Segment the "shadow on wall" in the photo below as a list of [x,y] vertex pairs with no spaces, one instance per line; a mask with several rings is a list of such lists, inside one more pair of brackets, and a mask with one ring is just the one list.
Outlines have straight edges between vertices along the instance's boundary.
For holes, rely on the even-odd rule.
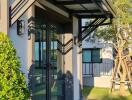
[[[51,75],[49,79],[50,79],[50,83],[51,95],[51,99],[54,100],[73,100],[73,76],[71,72],[69,71],[66,72],[66,74],[63,74],[62,71],[58,71],[55,76]],[[34,100],[46,100],[46,70],[45,68],[41,69],[37,68],[36,70],[35,65],[33,65],[30,67],[29,76],[29,84],[31,99]]]

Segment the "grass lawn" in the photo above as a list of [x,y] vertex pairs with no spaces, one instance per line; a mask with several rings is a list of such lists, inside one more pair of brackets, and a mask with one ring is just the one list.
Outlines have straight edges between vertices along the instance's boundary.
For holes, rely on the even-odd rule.
[[87,87],[85,86],[83,90],[83,94],[86,99],[87,97],[87,100],[132,100],[132,95],[131,95],[124,97],[117,95],[119,93],[116,91],[111,94],[109,94],[109,89],[108,88],[104,88],[92,87]]

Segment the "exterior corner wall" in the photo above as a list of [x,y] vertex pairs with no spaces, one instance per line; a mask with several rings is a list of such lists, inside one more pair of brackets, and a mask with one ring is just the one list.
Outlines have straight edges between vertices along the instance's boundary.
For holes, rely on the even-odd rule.
[[[72,55],[74,56],[72,56],[73,70],[73,78],[74,90],[73,88],[74,92],[74,100],[80,100],[81,93],[79,92],[81,92],[80,89],[80,83],[81,85],[80,80],[81,79],[80,76],[81,72],[80,74],[81,69],[80,71],[81,68],[80,63],[81,63],[80,60],[81,62],[80,57],[80,53],[79,55],[80,49],[78,45],[73,43],[73,50]],[[73,17],[73,38],[76,39],[74,37],[76,36],[77,38],[78,32],[78,19],[75,17]]]
[[79,60],[78,58],[79,62],[79,67],[80,65],[79,69],[80,67],[79,71],[80,75],[79,74],[80,78],[80,85],[81,87],[79,88],[83,89],[83,79],[82,66],[83,66],[82,63],[82,47],[80,47],[79,50]]
[[14,46],[16,49],[17,53],[20,58],[21,64],[21,69],[25,74],[28,80],[28,75],[30,68],[31,64],[32,66],[33,54],[33,36],[31,33],[31,38],[29,41],[28,30],[28,19],[32,16],[34,16],[34,6],[32,6],[18,19],[23,20],[24,20],[25,24],[25,28],[24,32],[26,32],[22,35],[17,35],[17,23],[14,23],[9,29],[9,36],[12,41]]
[[4,34],[8,34],[9,30],[9,1],[7,0],[0,0],[0,31],[6,33]]
[[[27,67],[28,71],[29,71],[32,64],[33,64],[34,56],[34,47],[33,49],[34,45],[34,37],[35,39],[34,34],[30,34],[29,38],[30,36],[30,39],[28,39],[28,44],[27,42],[28,47],[27,52],[28,58],[26,59],[28,59],[27,63]],[[35,17],[35,5],[33,5],[28,9],[27,14],[27,19],[29,19],[32,17]],[[30,24],[29,22],[28,25]],[[27,20],[27,21],[28,21],[29,20]]]
[[21,69],[25,74],[28,79],[28,68],[27,70],[28,62],[28,51],[27,53],[28,49],[28,21],[27,12],[19,19],[21,19],[25,21],[25,31],[24,29],[25,33],[24,34],[20,36],[21,35],[17,35],[17,23],[15,23],[10,27],[9,32],[9,36],[10,38],[13,43],[13,44],[16,49],[18,56],[19,58],[20,56],[21,65]]
[[[57,67],[57,72],[62,71],[60,72],[65,73],[64,64],[64,55],[61,55],[63,54],[59,51],[57,51],[57,63],[58,69]],[[64,40],[63,35],[62,33],[61,36],[60,34],[58,38],[59,40],[60,41],[63,43]]]
[[1,19],[0,20],[0,32],[2,32],[2,28],[1,25],[2,27]]
[[[65,73],[69,72],[68,71],[72,74],[73,74],[72,71],[73,73],[72,65],[73,67],[72,62],[72,50],[71,50],[66,54],[64,56],[64,63]],[[70,33],[64,35],[64,44],[67,43],[71,38],[72,40],[72,34],[68,34]]]
[[[73,92],[74,94],[73,89],[73,68],[72,57],[73,57],[72,53],[73,49],[70,50],[70,51],[63,55],[64,59],[64,67],[65,81],[65,100],[73,100]],[[72,39],[72,34],[70,33],[65,33],[64,35],[64,39],[63,43],[65,44],[70,40]],[[67,46],[64,48],[67,48],[68,44]]]

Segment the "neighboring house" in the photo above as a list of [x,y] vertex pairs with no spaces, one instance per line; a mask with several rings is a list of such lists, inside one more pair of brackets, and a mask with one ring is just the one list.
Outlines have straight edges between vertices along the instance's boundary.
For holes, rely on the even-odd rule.
[[91,35],[82,42],[82,59],[83,75],[83,85],[89,86],[104,87],[110,87],[111,82],[111,78],[113,69],[114,65],[113,67],[113,50],[112,43],[109,41],[104,41],[103,39],[99,39],[95,36],[94,35],[94,31]]
[[[106,41],[102,39],[99,39],[96,35],[96,30],[90,34],[86,39],[82,41],[82,62],[83,84],[84,86],[88,86],[105,87],[110,87],[111,83],[111,79],[113,70],[114,58],[113,59],[114,54],[112,42],[110,41]],[[82,19],[82,26],[90,24],[90,22],[93,20],[86,19]],[[101,26],[103,27],[98,27],[100,28],[104,28],[108,26]]]
[[[108,19],[112,19],[115,14],[114,9],[113,11],[111,0],[102,0],[95,2],[96,0],[64,0],[0,0],[0,31],[4,32],[9,36],[13,43],[16,49],[21,61],[22,65],[21,69],[25,74],[31,91],[31,95],[33,100],[81,100],[81,86],[83,85],[82,78],[82,53],[81,55],[82,49],[79,45],[84,40],[85,40],[87,36]],[[89,26],[82,27],[80,20],[84,18],[94,18],[94,19]],[[105,60],[96,59],[100,62]],[[92,47],[88,47],[90,48],[94,47],[94,44],[91,44]],[[89,30],[86,34],[85,31],[87,29]],[[106,52],[112,52],[110,49]],[[92,81],[90,78],[89,82]],[[109,70],[108,74],[111,72]],[[91,73],[95,76],[93,72]],[[84,51],[84,53],[88,53]],[[97,52],[99,51],[94,51]],[[90,73],[85,73],[88,74]]]

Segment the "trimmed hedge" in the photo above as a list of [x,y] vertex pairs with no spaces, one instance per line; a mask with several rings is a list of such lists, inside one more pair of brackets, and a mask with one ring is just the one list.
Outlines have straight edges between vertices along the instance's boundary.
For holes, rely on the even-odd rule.
[[0,100],[27,100],[29,96],[28,88],[26,83],[26,79],[24,73],[23,74],[20,70],[21,64],[19,58],[16,53],[16,50],[15,50],[11,41],[4,33],[0,33]]

